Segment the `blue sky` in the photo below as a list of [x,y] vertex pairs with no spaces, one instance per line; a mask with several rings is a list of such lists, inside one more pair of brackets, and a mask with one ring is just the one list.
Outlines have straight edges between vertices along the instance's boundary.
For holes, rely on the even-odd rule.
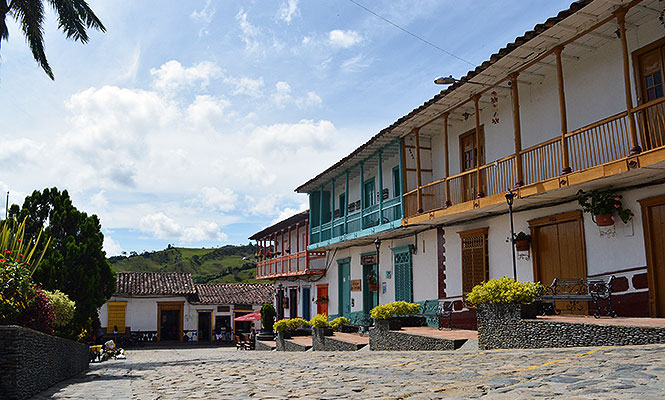
[[[306,208],[307,198],[292,191],[442,89],[431,83],[435,77],[450,74],[459,77],[473,67],[423,43],[346,0],[226,1],[95,1],[88,1],[107,28],[106,34],[93,31],[87,45],[66,40],[50,11],[45,26],[46,53],[56,78],[53,82],[37,66],[15,22],[9,21],[10,39],[0,47],[0,191],[10,191],[10,203],[22,203],[26,193],[52,186],[68,190],[78,208],[101,217],[107,253],[163,249],[169,243],[190,247],[248,243],[247,237],[271,223]],[[524,31],[569,6],[569,1],[359,1],[362,5],[476,66]]]

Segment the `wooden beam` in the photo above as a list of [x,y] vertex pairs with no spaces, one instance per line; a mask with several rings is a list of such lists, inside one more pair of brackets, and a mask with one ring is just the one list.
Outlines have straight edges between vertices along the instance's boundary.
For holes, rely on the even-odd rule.
[[519,73],[515,73],[510,75],[512,83],[511,87],[512,91],[512,110],[513,116],[514,138],[516,178],[516,186],[520,186],[524,185],[522,160],[520,152],[522,148],[521,141],[521,127],[519,103],[519,95],[517,79]]
[[636,125],[634,116],[632,112],[633,104],[632,94],[630,80],[630,73],[629,58],[625,25],[625,17],[628,9],[622,8],[617,12],[616,16],[620,31],[620,38],[622,50],[623,72],[624,78],[625,98],[630,137],[630,155],[636,155],[642,152],[638,142]]
[[557,70],[557,79],[558,93],[560,112],[561,136],[561,146],[562,168],[562,174],[569,174],[572,170],[569,163],[568,144],[566,136],[567,132],[567,121],[566,106],[564,86],[563,67],[562,68],[561,54],[563,50],[563,46],[558,46],[554,52],[556,60]]
[[351,171],[347,170],[345,180],[345,185],[344,218],[344,230],[343,234],[346,234],[348,231],[348,215],[349,193],[349,178],[350,172]]
[[422,184],[421,167],[420,152],[419,133],[419,129],[415,129],[414,132],[415,136],[416,154],[416,159],[417,181],[417,189],[418,187],[417,196],[417,204],[419,213],[423,212],[422,196],[421,189]]
[[450,156],[449,154],[448,131],[448,113],[444,113],[443,117],[444,123],[443,137],[444,145],[444,152],[445,156],[444,171],[445,177],[446,179],[444,183],[445,197],[445,207],[452,205],[451,197],[450,192],[450,182],[447,178],[450,176],[449,161]]
[[473,100],[475,111],[475,125],[474,144],[476,155],[476,163],[475,167],[477,170],[476,174],[476,178],[477,198],[485,197],[481,186],[481,172],[479,168],[482,162],[481,158],[480,145],[480,115],[479,104],[480,94],[473,95]]

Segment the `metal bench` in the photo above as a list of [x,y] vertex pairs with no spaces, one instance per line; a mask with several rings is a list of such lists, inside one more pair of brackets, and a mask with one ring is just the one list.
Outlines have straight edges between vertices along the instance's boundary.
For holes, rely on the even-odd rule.
[[448,328],[452,330],[452,317],[454,306],[454,302],[452,301],[426,300],[421,307],[421,311],[418,315],[424,317],[428,319],[435,318],[438,329],[441,330],[442,328],[441,320],[447,318],[448,322]]
[[[543,301],[553,302],[549,306],[557,315],[562,311],[554,308],[553,301],[568,301],[570,302],[566,307],[568,311],[577,310],[582,310],[583,306],[579,303],[585,301],[594,304],[596,309],[594,315],[597,319],[604,313],[609,316],[616,317],[616,314],[612,308],[611,300],[612,288],[612,282],[616,278],[612,275],[609,279],[595,278],[555,278],[551,286],[547,287],[544,295],[539,298]],[[604,305],[600,305],[600,301],[604,301]]]

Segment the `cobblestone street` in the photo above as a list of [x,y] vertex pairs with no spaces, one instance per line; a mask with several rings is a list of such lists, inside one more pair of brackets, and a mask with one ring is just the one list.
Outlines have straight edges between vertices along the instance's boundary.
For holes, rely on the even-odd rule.
[[418,399],[441,398],[574,398],[583,399],[616,398],[665,399],[665,345],[644,346],[564,349],[426,352],[312,352],[298,353],[243,351],[227,348],[133,350],[127,351],[127,359],[94,364],[85,375],[63,382],[42,393],[34,398],[117,399],[150,399],[195,398],[201,399],[288,398],[335,399],[344,398],[403,398]]

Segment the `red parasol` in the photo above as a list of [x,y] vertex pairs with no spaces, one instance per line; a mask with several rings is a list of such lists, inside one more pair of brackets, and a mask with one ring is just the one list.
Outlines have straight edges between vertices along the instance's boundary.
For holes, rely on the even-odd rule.
[[261,320],[261,313],[260,311],[257,311],[238,317],[233,320],[235,321],[257,321]]

